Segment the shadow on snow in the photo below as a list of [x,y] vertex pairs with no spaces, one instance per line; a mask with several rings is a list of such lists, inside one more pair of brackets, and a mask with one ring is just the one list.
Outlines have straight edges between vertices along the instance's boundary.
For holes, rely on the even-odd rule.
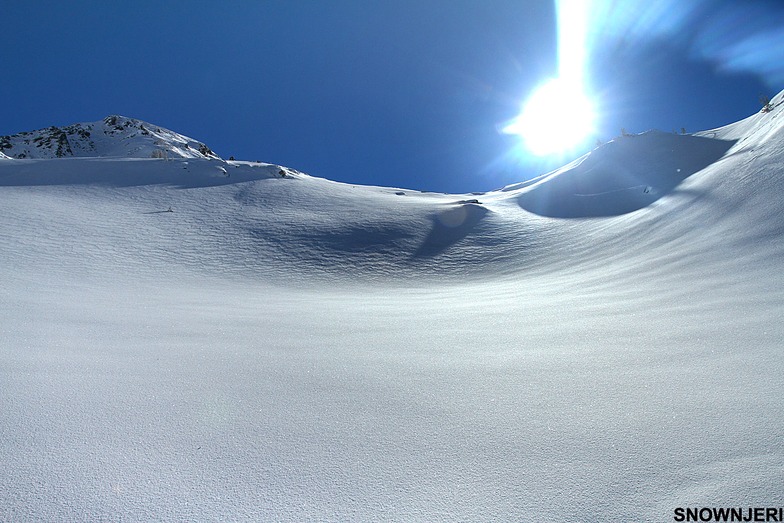
[[470,203],[457,206],[431,216],[432,222],[431,229],[426,238],[414,254],[414,258],[423,257],[432,257],[436,256],[468,236],[475,227],[489,211],[481,205]]
[[646,207],[672,191],[685,179],[720,159],[736,142],[688,135],[679,135],[657,131],[649,131],[639,135],[624,136],[601,146],[589,154],[577,165],[569,169],[558,171],[544,178],[518,197],[518,204],[525,210],[543,216],[561,218],[603,217],[621,215]]

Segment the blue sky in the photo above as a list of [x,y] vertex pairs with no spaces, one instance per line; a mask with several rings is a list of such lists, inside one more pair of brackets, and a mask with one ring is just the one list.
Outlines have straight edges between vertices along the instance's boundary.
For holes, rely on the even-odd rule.
[[[551,1],[456,0],[320,1],[8,2],[3,7],[0,134],[95,120],[114,113],[146,120],[205,142],[221,156],[283,164],[316,176],[348,182],[447,192],[485,191],[535,176],[560,165],[592,147],[586,146],[566,157],[537,158],[523,152],[518,137],[499,132],[518,112],[530,92],[559,69],[555,3]],[[585,79],[599,109],[596,133],[587,141],[610,140],[624,128],[632,133],[651,129],[696,131],[724,125],[758,111],[760,93],[771,97],[784,87],[784,5],[775,1],[673,0],[624,1],[592,0]]]

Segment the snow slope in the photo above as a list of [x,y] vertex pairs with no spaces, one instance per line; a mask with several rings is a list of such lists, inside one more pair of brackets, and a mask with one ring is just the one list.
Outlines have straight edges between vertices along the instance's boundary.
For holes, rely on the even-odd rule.
[[[772,110],[726,127],[685,137],[656,132],[618,138],[555,172],[487,194],[451,195],[335,183],[274,165],[193,157],[152,159],[150,153],[0,161],[0,448],[0,521],[208,521],[671,521],[675,507],[784,505],[784,357],[782,353],[784,136],[781,93]],[[101,150],[126,150],[108,138]]]
[[139,158],[219,158],[206,145],[188,137],[146,122],[121,116],[112,115],[99,122],[79,123],[63,127],[51,127],[35,131],[0,137],[0,151],[13,158],[45,159],[71,157],[106,157],[117,156]]

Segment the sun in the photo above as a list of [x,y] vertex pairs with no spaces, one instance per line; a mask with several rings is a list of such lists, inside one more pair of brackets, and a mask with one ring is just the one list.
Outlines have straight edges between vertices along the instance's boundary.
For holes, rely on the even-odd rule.
[[578,82],[571,82],[562,78],[550,80],[537,88],[526,102],[520,115],[502,130],[506,133],[517,134],[522,138],[527,149],[534,155],[543,156],[564,153],[577,147],[590,138],[594,131],[595,112],[592,102],[582,89]]

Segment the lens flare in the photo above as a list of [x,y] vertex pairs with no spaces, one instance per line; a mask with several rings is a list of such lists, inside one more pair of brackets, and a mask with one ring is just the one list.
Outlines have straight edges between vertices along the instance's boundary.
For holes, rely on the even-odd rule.
[[558,30],[558,78],[550,80],[536,89],[525,104],[522,113],[502,130],[506,133],[520,135],[527,149],[536,156],[545,156],[570,151],[583,144],[594,131],[596,114],[592,102],[585,93],[584,78],[589,3],[584,0],[557,0],[556,7]]

